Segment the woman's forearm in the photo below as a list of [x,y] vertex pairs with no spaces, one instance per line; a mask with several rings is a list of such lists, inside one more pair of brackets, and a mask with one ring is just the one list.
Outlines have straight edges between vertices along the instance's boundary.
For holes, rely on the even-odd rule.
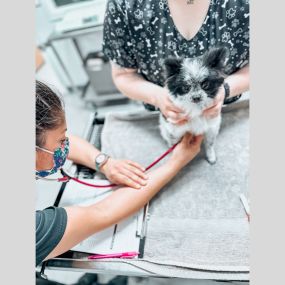
[[112,225],[136,212],[146,204],[153,196],[175,176],[181,168],[181,164],[169,160],[166,164],[153,171],[149,173],[149,177],[148,182],[146,186],[139,190],[135,190],[127,187],[123,187],[115,191],[108,197],[102,201],[95,206],[89,208],[92,213],[93,210],[98,211],[99,208],[101,212],[105,211],[105,216],[104,220],[101,225],[94,223],[94,230],[101,230],[96,228],[99,226],[103,228]]
[[249,75],[249,65],[246,65],[246,66],[242,68],[236,72],[228,76],[225,80],[229,85],[230,87],[230,97],[232,97],[240,94],[248,90],[249,90],[249,84],[250,80]]
[[167,93],[166,89],[160,86],[150,82],[145,79],[139,74],[134,70],[117,67],[112,66],[112,74],[113,80],[115,84],[121,93],[128,97],[132,99],[141,101],[152,105],[157,106],[157,97],[164,95]]
[[92,145],[92,144],[85,140],[79,137],[73,135],[69,135],[70,145],[70,149],[69,153],[68,158],[78,164],[80,164],[88,167],[92,169],[95,169],[95,160],[96,156],[101,152]]
[[54,250],[49,255],[46,259],[51,258],[63,253],[91,235],[108,227],[133,214],[141,208],[164,186],[174,177],[181,168],[183,164],[170,159],[166,164],[149,173],[149,181],[143,189],[139,190],[133,189],[134,188],[123,187],[115,191],[109,196],[102,201],[93,205],[86,207],[66,207],[67,217],[67,224],[65,232],[61,240]]
[[[143,77],[133,70],[130,70],[118,67],[112,67],[112,73],[113,79],[117,87],[123,94],[132,99],[141,101],[158,107],[158,98],[169,93],[165,88],[147,81]],[[233,97],[242,93],[249,90],[249,84],[250,80],[249,75],[249,65],[245,66],[236,72],[228,76],[225,81],[229,84],[230,88],[230,97]]]

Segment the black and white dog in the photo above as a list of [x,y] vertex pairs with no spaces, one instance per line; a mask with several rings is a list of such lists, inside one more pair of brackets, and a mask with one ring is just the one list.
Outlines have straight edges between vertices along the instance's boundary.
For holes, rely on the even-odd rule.
[[176,125],[170,122],[161,113],[160,118],[160,128],[162,136],[170,146],[178,142],[186,132],[190,132],[195,135],[205,134],[204,144],[207,161],[211,164],[216,163],[216,156],[214,148],[215,141],[219,131],[221,122],[221,115],[214,118],[207,118],[202,114],[205,109],[212,105],[213,101],[224,81],[225,75],[223,72],[227,62],[229,53],[226,47],[215,47],[209,49],[206,53],[199,57],[182,59],[183,58],[169,58],[165,60],[166,76],[166,85],[170,93],[170,97],[174,104],[184,110],[186,115],[189,115],[190,121],[183,125]]

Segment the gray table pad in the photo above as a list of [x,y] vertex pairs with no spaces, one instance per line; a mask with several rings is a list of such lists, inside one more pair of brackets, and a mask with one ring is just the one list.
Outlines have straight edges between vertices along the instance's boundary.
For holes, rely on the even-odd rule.
[[[249,270],[249,227],[242,204],[239,198],[240,193],[248,194],[249,150],[249,111],[248,104],[244,102],[224,109],[221,130],[217,140],[216,150],[218,159],[216,164],[212,166],[205,161],[203,151],[154,197],[150,204],[150,218],[148,223],[144,257],[141,266],[145,263],[153,264],[153,269],[157,265],[172,266],[176,268],[208,271],[217,274],[227,273],[231,275],[237,273],[244,277]],[[106,118],[101,139],[103,151],[116,158],[128,158],[147,166],[168,148],[160,136],[158,125],[158,114],[146,112],[133,114],[109,114]],[[138,265],[136,260],[134,264]]]

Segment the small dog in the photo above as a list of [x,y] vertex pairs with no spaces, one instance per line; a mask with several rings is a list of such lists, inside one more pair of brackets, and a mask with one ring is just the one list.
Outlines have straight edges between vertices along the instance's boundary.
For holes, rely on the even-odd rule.
[[212,105],[213,101],[224,81],[225,76],[224,72],[228,58],[229,53],[227,48],[223,47],[215,47],[209,49],[206,53],[201,56],[194,58],[169,58],[165,60],[166,76],[166,85],[169,91],[171,99],[176,106],[184,110],[186,115],[189,115],[190,121],[182,125],[176,125],[170,122],[161,113],[160,118],[160,128],[161,134],[170,147],[178,142],[186,132],[190,132],[195,135],[204,134],[204,143],[206,158],[210,164],[216,163],[216,156],[214,148],[215,141],[219,131],[221,122],[221,115],[214,118],[207,118],[202,115],[203,111]]

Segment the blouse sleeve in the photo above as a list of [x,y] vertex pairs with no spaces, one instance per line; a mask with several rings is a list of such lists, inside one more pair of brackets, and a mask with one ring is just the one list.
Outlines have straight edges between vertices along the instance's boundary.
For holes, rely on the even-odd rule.
[[137,68],[137,66],[130,29],[128,21],[128,17],[124,1],[120,0],[109,0],[107,4],[104,23],[103,40],[103,52],[110,60],[123,67],[130,68]]

